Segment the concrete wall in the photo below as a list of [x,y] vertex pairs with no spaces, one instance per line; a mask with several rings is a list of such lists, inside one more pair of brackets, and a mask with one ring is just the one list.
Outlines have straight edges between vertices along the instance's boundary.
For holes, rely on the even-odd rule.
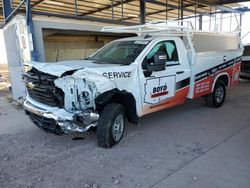
[[34,16],[33,19],[35,35],[35,45],[38,52],[38,62],[54,62],[58,61],[67,60],[82,59],[90,55],[105,44],[115,39],[128,36],[128,34],[121,35],[117,34],[112,34],[102,33],[101,30],[104,26],[107,26],[107,24],[96,22],[86,21],[80,20],[66,19],[43,16]]
[[0,29],[0,64],[7,64],[7,58],[5,46],[4,37],[3,33],[3,29]]
[[[4,38],[3,31],[4,30],[0,29],[0,84],[1,82],[5,82],[9,83],[10,82],[9,73],[7,62],[7,56],[5,47],[5,43]],[[2,88],[1,86],[0,89]]]
[[[36,48],[38,52],[38,59],[41,63],[46,61],[46,52],[48,57],[49,56],[48,60],[54,59],[56,57],[50,57],[54,55],[56,53],[48,54],[52,52],[45,51],[46,47],[50,48],[52,44],[49,42],[47,42],[45,47],[45,45],[43,31],[45,29],[63,30],[74,31],[85,31],[100,32],[103,26],[107,26],[104,24],[86,21],[75,20],[67,19],[57,18],[42,16],[34,16],[33,20],[34,24],[35,36],[35,42]],[[76,52],[73,53],[77,53],[77,50]],[[56,50],[56,49],[57,48],[53,49]]]
[[48,62],[54,62],[66,60],[72,60],[83,59],[88,57],[100,48],[105,44],[113,40],[118,38],[119,37],[105,36],[92,36],[80,35],[68,34],[66,35],[55,34],[44,37],[45,61]]

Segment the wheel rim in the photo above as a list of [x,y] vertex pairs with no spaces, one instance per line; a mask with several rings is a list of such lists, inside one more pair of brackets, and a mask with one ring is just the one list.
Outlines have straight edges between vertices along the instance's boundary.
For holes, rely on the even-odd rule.
[[222,86],[221,86],[217,88],[215,94],[215,99],[217,103],[223,102],[222,101],[224,97],[224,90]]
[[112,127],[112,135],[113,139],[117,142],[121,139],[123,133],[124,127],[124,118],[122,114],[119,114],[114,121]]

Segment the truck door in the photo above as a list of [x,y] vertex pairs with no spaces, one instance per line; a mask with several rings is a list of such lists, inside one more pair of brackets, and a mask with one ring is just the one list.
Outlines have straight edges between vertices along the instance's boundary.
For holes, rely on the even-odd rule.
[[[179,52],[179,48],[174,40],[167,40],[156,43],[149,51],[146,55],[142,63],[142,69],[143,73],[141,77],[142,84],[142,92],[141,94],[142,98],[143,114],[145,114],[160,110],[165,108],[183,103],[185,100],[189,90],[190,74],[190,70],[186,53],[184,52]],[[157,66],[157,61],[161,61],[163,59],[164,66],[161,67],[161,65]],[[180,44],[181,49],[185,49],[182,40]]]

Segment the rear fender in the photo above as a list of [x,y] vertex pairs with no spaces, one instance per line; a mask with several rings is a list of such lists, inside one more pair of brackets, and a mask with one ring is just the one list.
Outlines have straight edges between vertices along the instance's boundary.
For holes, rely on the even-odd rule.
[[[230,82],[230,77],[228,73],[227,72],[223,72],[223,73],[218,74],[215,78],[213,82],[212,89],[213,92],[216,83],[218,79],[220,79],[224,81],[225,85],[225,86],[229,87],[231,83]],[[227,81],[223,80],[226,78],[227,78]]]

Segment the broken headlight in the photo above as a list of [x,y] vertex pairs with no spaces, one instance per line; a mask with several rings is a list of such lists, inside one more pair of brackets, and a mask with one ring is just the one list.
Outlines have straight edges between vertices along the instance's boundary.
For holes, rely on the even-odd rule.
[[31,70],[32,68],[32,66],[28,65],[24,65],[24,72],[27,72]]
[[90,99],[89,92],[85,91],[81,93],[81,96],[84,100],[85,98],[85,104],[88,105],[90,104]]
[[71,87],[75,85],[75,81],[74,78],[67,78],[66,80],[66,84]]

